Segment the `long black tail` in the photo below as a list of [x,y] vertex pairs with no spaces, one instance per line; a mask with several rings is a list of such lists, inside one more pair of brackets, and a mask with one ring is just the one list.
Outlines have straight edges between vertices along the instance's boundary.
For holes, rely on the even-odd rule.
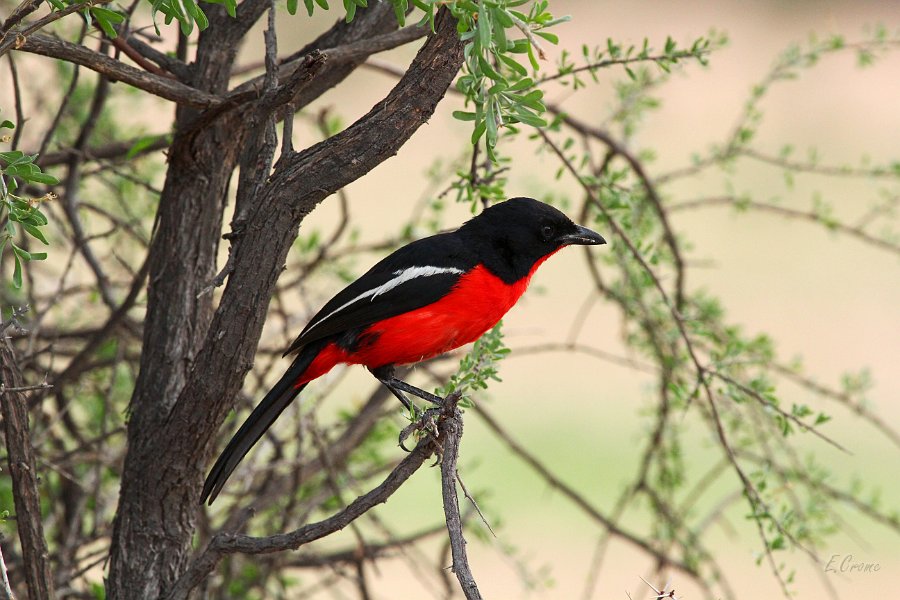
[[296,382],[319,352],[301,352],[301,353],[278,382],[256,407],[232,438],[212,468],[204,484],[200,503],[203,504],[208,498],[211,505],[238,464],[297,395],[305,388],[306,384],[296,387]]

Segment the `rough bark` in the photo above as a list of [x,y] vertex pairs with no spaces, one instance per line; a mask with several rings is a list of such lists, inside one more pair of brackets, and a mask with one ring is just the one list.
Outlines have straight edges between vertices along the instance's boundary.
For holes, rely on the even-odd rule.
[[[255,199],[238,208],[247,220],[233,240],[234,268],[211,326],[211,294],[199,294],[213,279],[228,183],[253,123],[260,123],[264,115],[245,111],[276,109],[271,106],[244,106],[218,114],[197,128],[198,112],[181,108],[149,259],[148,305],[140,372],[131,402],[127,454],[113,536],[107,592],[109,598],[157,598],[164,594],[184,569],[197,516],[199,492],[215,434],[251,366],[274,285],[303,217],[321,200],[391,156],[431,114],[461,65],[462,51],[453,23],[445,16],[436,35],[426,43],[406,78],[375,109],[348,130],[307,152],[289,155]],[[234,23],[213,23],[200,39],[191,87],[217,96],[225,91],[241,32]],[[319,39],[324,43],[337,44],[384,32],[390,8],[379,4]],[[324,92],[349,73],[356,62],[318,76],[302,88],[304,102]],[[248,6],[254,19],[261,13],[257,3]]]
[[44,600],[54,597],[48,550],[42,527],[36,463],[29,432],[27,404],[21,389],[25,385],[11,349],[5,339],[0,338],[0,410],[3,420],[9,471],[12,482],[16,521],[22,554],[26,589],[31,600]]

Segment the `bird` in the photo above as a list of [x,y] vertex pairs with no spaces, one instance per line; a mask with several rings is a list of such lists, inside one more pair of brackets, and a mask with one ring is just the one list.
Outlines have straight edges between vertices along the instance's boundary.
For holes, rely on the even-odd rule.
[[394,377],[394,366],[415,364],[477,340],[503,317],[522,296],[537,268],[560,249],[572,245],[599,245],[607,242],[600,234],[576,224],[557,208],[532,198],[516,197],[491,205],[456,229],[416,240],[394,251],[328,301],[312,318],[283,355],[294,357],[290,366],[242,424],[212,467],[203,487],[200,502],[212,504],[237,465],[305,386],[340,364],[362,364],[410,410],[411,406],[405,392],[439,404],[440,398]]

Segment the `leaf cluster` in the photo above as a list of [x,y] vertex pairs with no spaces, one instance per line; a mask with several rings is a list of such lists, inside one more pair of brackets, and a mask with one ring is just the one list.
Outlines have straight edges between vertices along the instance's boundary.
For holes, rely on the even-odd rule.
[[[49,193],[38,199],[28,198],[14,193],[25,183],[48,185],[54,185],[59,182],[56,178],[44,172],[34,162],[38,155],[27,155],[19,150],[0,152],[0,223],[2,227],[0,234],[0,258],[7,246],[11,247],[14,264],[14,268],[12,281],[15,288],[22,288],[22,263],[33,260],[43,260],[47,258],[47,252],[31,252],[15,242],[21,232],[37,240],[46,245],[50,245],[42,229],[49,222],[38,206],[42,201],[52,199],[53,195]],[[0,129],[15,127],[12,122],[5,120],[0,124]]]

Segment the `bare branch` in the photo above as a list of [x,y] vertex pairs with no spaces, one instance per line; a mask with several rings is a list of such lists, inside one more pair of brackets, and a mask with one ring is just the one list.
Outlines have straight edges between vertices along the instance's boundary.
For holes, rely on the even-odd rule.
[[187,597],[191,590],[204,580],[224,555],[235,553],[254,554],[265,554],[293,549],[341,530],[370,509],[386,501],[434,452],[431,440],[425,437],[397,466],[380,485],[355,500],[340,512],[322,521],[306,525],[291,532],[262,538],[220,532],[213,538],[207,547],[178,580],[167,596],[167,600],[179,600]]
[[176,80],[147,72],[81,46],[45,34],[35,33],[28,37],[18,50],[41,55],[80,65],[100,73],[112,81],[119,81],[165,99],[187,106],[206,108],[217,106],[223,101],[221,97],[189,86]]
[[456,575],[465,597],[469,600],[480,600],[481,596],[468,562],[456,488],[457,478],[457,462],[460,442],[463,432],[462,416],[457,406],[462,393],[456,392],[445,399],[441,411],[445,417],[437,425],[443,440],[441,467],[442,493],[446,522],[450,541],[452,560],[451,569]]
[[900,255],[900,244],[879,238],[859,227],[851,226],[834,219],[830,219],[821,214],[814,211],[805,211],[784,206],[730,196],[716,196],[683,201],[668,207],[669,212],[698,209],[707,207],[724,206],[729,206],[739,210],[751,210],[761,212],[766,212],[790,219],[808,221],[819,224],[833,231],[851,236],[869,245],[895,254]]

